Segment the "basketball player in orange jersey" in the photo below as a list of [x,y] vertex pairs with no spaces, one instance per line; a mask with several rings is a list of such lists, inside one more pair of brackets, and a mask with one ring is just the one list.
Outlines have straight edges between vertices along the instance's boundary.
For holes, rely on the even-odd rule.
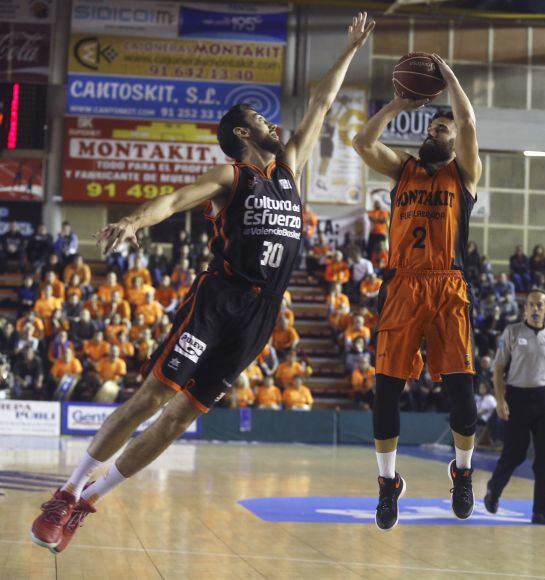
[[387,125],[401,111],[416,108],[428,102],[405,100],[397,96],[373,117],[354,138],[353,146],[368,166],[396,181],[391,196],[390,250],[388,264],[379,296],[379,321],[377,327],[376,370],[376,394],[373,410],[375,444],[379,471],[379,499],[375,521],[380,530],[391,530],[398,522],[398,500],[406,491],[406,483],[395,470],[395,459],[400,427],[399,398],[418,356],[422,341],[426,340],[428,365],[432,375],[441,376],[445,384],[451,409],[450,422],[455,444],[455,459],[447,466],[452,485],[452,508],[457,518],[466,519],[472,514],[474,501],[471,477],[471,460],[477,419],[472,378],[474,371],[468,286],[462,275],[468,239],[469,218],[476,199],[476,187],[482,168],[478,150],[475,115],[471,104],[450,67],[438,55],[432,55],[446,82],[452,105],[452,112],[438,112],[430,123],[427,136],[420,148],[418,158],[386,146],[378,140]]
[[[145,380],[133,397],[109,416],[91,443],[87,452],[68,480],[42,508],[43,512],[34,522],[30,533],[34,542],[57,553],[65,549],[85,517],[94,512],[97,500],[149,464],[180,436],[195,419],[223,397],[237,377],[263,350],[276,323],[283,295],[299,255],[302,231],[302,204],[298,192],[300,175],[319,137],[325,116],[335,99],[351,61],[375,27],[373,21],[366,23],[366,15],[359,13],[348,30],[348,45],[331,69],[318,84],[301,123],[287,144],[282,144],[276,133],[276,127],[250,106],[243,103],[232,107],[219,122],[218,135],[220,146],[236,163],[213,168],[189,186],[145,204],[117,223],[107,225],[98,236],[106,255],[125,241],[135,243],[137,230],[161,222],[177,212],[190,210],[208,201],[206,217],[213,223],[215,235],[211,243],[213,258],[208,270],[199,274],[176,314],[170,334],[154,353],[143,371]],[[104,476],[86,486],[92,472],[121,448],[141,423],[167,404],[157,421],[131,442]]]

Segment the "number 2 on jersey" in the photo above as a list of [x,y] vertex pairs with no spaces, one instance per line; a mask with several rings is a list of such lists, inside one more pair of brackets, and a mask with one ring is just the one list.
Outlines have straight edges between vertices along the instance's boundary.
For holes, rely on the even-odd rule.
[[412,234],[416,241],[412,247],[419,249],[425,249],[424,241],[425,241],[427,234],[427,230],[423,227],[417,227],[413,229]]
[[264,252],[260,261],[261,265],[267,265],[274,268],[278,268],[280,265],[284,249],[283,245],[279,243],[273,243],[266,240],[263,244],[264,248]]

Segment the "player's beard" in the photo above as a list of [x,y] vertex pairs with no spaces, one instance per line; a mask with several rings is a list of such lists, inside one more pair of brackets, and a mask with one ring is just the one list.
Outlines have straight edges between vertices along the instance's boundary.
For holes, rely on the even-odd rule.
[[454,148],[455,140],[451,139],[445,143],[435,141],[431,139],[427,138],[422,144],[419,150],[419,158],[425,163],[437,163],[445,161],[451,158]]
[[276,155],[284,150],[284,144],[278,139],[276,139],[269,134],[263,135],[256,139],[257,145],[266,151],[272,153]]

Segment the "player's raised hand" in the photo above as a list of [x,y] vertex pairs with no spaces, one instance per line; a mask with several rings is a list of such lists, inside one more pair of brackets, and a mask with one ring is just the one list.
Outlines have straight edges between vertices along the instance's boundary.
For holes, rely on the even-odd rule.
[[396,94],[390,104],[400,111],[406,111],[416,109],[423,106],[427,105],[431,99],[427,98],[416,100],[404,98]]
[[120,220],[119,222],[112,224],[108,224],[93,236],[97,241],[97,245],[102,246],[102,255],[106,256],[126,241],[137,247],[140,245],[136,236],[137,229],[135,226],[124,220]]
[[348,38],[349,46],[353,46],[357,49],[361,48],[364,45],[375,26],[375,21],[372,19],[367,20],[367,12],[362,13],[360,12],[352,19],[352,23],[348,28]]
[[437,65],[445,82],[449,83],[449,80],[456,79],[456,77],[454,73],[447,63],[436,53],[432,53],[430,56]]

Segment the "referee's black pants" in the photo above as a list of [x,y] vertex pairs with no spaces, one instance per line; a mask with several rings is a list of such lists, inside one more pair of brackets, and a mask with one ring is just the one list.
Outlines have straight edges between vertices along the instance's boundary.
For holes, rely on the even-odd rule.
[[508,385],[506,389],[506,400],[510,410],[509,419],[506,424],[504,445],[502,453],[491,479],[488,483],[488,488],[496,497],[500,497],[514,470],[525,460],[530,442],[530,438],[532,435],[535,449],[535,457],[533,465],[533,469],[535,476],[533,513],[538,514],[545,514],[545,387],[529,388],[521,388]]

